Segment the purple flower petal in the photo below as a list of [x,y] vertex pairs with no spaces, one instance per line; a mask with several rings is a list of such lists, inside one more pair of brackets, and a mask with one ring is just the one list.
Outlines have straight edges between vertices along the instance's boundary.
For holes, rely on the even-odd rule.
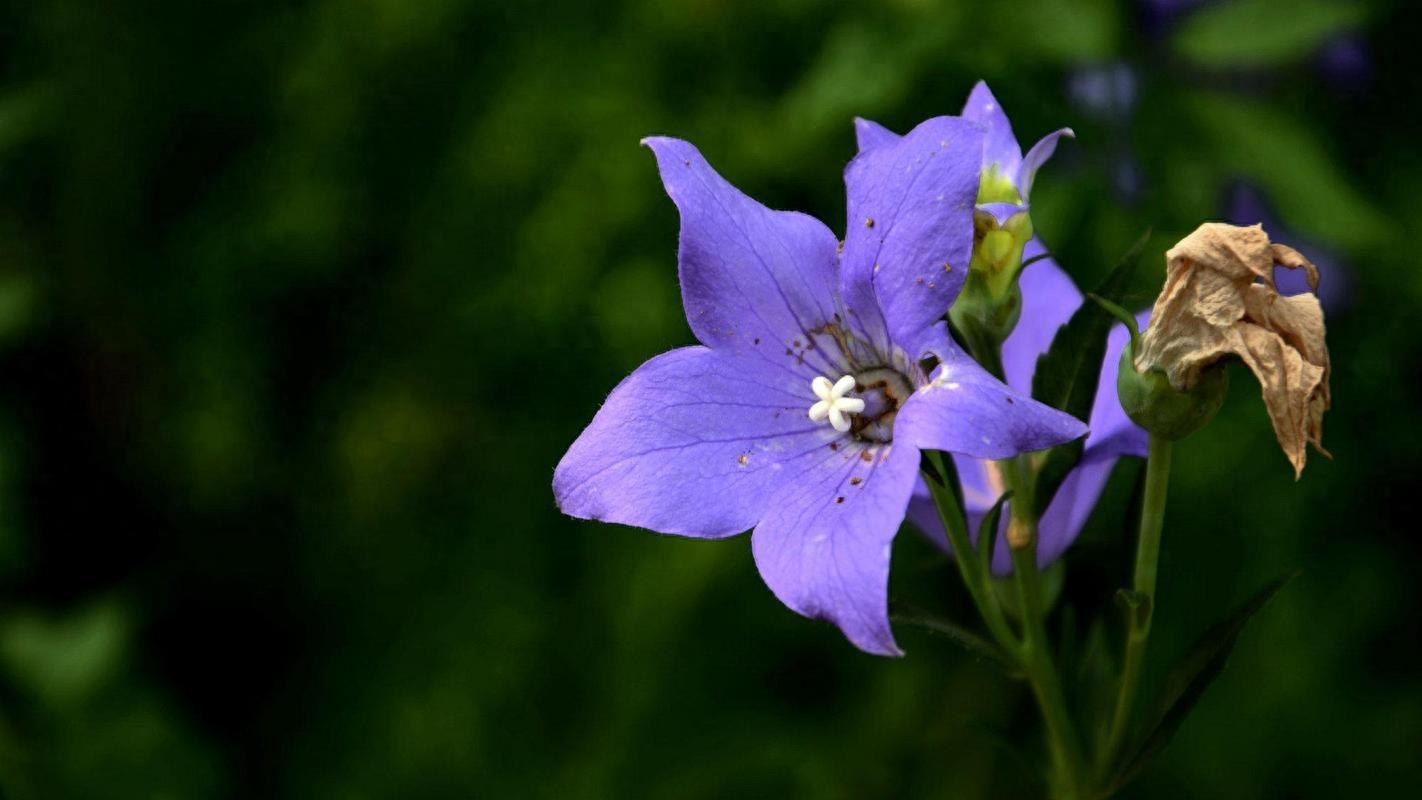
[[886,609],[891,545],[905,511],[920,463],[917,449],[898,443],[867,448],[861,446],[835,451],[774,497],[771,507],[751,537],[756,565],[769,588],[785,605],[806,616],[832,621],[862,651],[884,655],[901,655],[890,628]]
[[939,117],[925,121],[896,143],[861,152],[846,169],[848,217],[842,264],[842,292],[850,314],[874,338],[880,309],[891,340],[909,348],[944,314],[962,287],[973,245],[972,222],[981,155],[982,131],[976,124],[957,118]]
[[[1115,325],[1109,334],[1090,419],[1090,433],[1084,443],[1082,459],[1066,478],[1039,522],[1038,564],[1043,567],[1058,558],[1079,535],[1119,455],[1145,456],[1148,436],[1123,413],[1115,386],[1120,356],[1128,335],[1124,325]],[[1038,357],[1047,350],[1059,327],[1066,322],[1082,302],[1082,296],[1066,274],[1049,258],[1030,265],[1022,274],[1023,309],[1020,322],[1003,347],[1004,368],[1012,389],[1028,394]],[[990,462],[958,454],[955,458],[971,533],[976,537],[977,525],[1006,488]],[[934,543],[945,549],[949,546],[926,486],[918,482],[907,516]],[[1003,544],[994,554],[993,571],[999,575],[1011,573],[1010,555]],[[1148,310],[1136,315],[1142,327],[1148,320]],[[1026,250],[1043,250],[1035,239]]]
[[1087,426],[1073,417],[1030,398],[1001,383],[954,346],[936,349],[941,361],[929,383],[917,390],[900,411],[895,424],[895,440],[924,449],[939,450],[981,458],[1000,459],[1043,449],[1077,439],[1087,434]]
[[[809,331],[833,318],[836,309],[837,255],[838,243],[833,233],[816,219],[800,213],[773,211],[748,197],[716,173],[692,144],[676,139],[653,136],[643,141],[655,154],[666,190],[682,214],[678,255],[680,280],[687,319],[699,341],[709,346],[760,352],[766,359],[786,350],[800,350],[811,338]],[[811,350],[792,359],[826,373],[841,365],[828,363],[825,351]]]
[[[1019,281],[1022,297],[1022,308],[1018,324],[1003,344],[1002,359],[1007,383],[1020,392],[1030,394],[1037,360],[1049,347],[1059,328],[1067,322],[1083,301],[1083,297],[1069,276],[1050,257],[1029,264],[1021,273]],[[1024,249],[1024,258],[1036,252],[1046,252],[1035,237]]]
[[1003,174],[1015,182],[1022,164],[1022,154],[1006,114],[984,81],[979,81],[972,90],[965,104],[962,114],[964,118],[981,124],[986,130],[983,155],[981,166],[985,169],[996,163]]
[[[1116,462],[1116,457],[1102,454],[1098,451],[1081,462],[1070,472],[1039,521],[1038,566],[1043,569],[1062,556],[1077,537],[1088,520]],[[1003,491],[1002,480],[991,473],[997,468],[992,462],[965,457],[954,457],[963,492],[965,511],[971,539],[976,546],[981,521]],[[908,518],[930,542],[943,550],[952,552],[928,489],[921,477],[916,484],[907,513]],[[1001,577],[1012,573],[1010,550],[1002,536],[1007,520],[1005,512],[991,563],[992,573]]]
[[1024,202],[1029,199],[1036,173],[1054,153],[1058,142],[1062,137],[1074,138],[1075,134],[1070,128],[1062,128],[1045,136],[1034,145],[1022,159],[1020,172],[1017,178],[1017,183],[1020,195]]
[[707,538],[729,536],[754,526],[765,512],[771,495],[824,458],[829,443],[842,437],[827,426],[810,421],[805,414],[814,399],[809,384],[748,354],[735,354],[690,346],[665,353],[643,364],[617,387],[556,468],[553,488],[561,511],[572,516],[643,527],[660,532]]
[[903,137],[875,122],[857,116],[854,120],[857,144],[860,152],[870,149],[893,144]]

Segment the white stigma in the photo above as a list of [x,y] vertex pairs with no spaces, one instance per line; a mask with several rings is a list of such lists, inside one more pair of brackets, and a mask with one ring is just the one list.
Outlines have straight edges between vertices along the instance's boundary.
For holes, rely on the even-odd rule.
[[855,387],[856,381],[853,376],[845,375],[832,384],[827,378],[818,375],[811,383],[811,387],[819,400],[810,407],[808,414],[810,419],[817,422],[827,419],[835,430],[842,433],[849,432],[851,425],[848,415],[861,413],[865,408],[865,401],[861,399],[845,397],[846,393]]

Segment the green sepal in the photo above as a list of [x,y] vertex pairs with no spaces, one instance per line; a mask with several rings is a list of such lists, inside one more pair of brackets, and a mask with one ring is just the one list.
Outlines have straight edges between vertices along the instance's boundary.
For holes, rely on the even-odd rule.
[[1132,421],[1151,433],[1169,441],[1179,440],[1198,430],[1212,420],[1224,402],[1228,388],[1228,375],[1225,363],[1217,363],[1201,370],[1195,385],[1187,391],[1176,390],[1170,383],[1165,373],[1157,369],[1138,372],[1135,367],[1133,346],[1128,342],[1122,351],[1117,377],[1117,391],[1123,410]]

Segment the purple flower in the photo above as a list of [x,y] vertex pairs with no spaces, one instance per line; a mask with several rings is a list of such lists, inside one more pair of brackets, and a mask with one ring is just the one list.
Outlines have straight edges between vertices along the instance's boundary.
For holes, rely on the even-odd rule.
[[872,653],[899,654],[886,614],[890,548],[917,481],[921,448],[1000,459],[1072,440],[1087,432],[1080,422],[1014,391],[989,375],[953,344],[942,318],[962,286],[973,245],[973,216],[985,132],[970,120],[942,117],[928,120],[894,143],[858,155],[845,170],[849,221],[842,245],[825,225],[803,214],[768,210],[721,178],[689,143],[669,138],[648,138],[668,193],[681,212],[679,271],[687,320],[701,345],[674,350],[644,363],[619,385],[557,466],[552,487],[564,513],[699,538],[721,538],[753,527],[752,549],[760,573],[776,597],[800,614],[833,621],[857,647]]
[[[1115,385],[1118,360],[1127,335],[1124,326],[1117,326],[1110,335],[1081,460],[1067,477],[1039,521],[1038,566],[1045,566],[1060,556],[1079,533],[1100,494],[1119,455],[1146,455],[1147,434],[1127,418],[1118,400]],[[1019,324],[1003,344],[1002,357],[1008,385],[1023,395],[1029,395],[1037,358],[1047,350],[1055,334],[1083,302],[1083,296],[1052,258],[1044,258],[1026,267],[1019,280],[1023,303]],[[985,83],[980,82],[971,93],[962,116],[983,123],[989,130],[982,168],[985,189],[995,176],[1012,182],[1024,203],[1028,199],[1034,174],[1052,153],[1059,138],[1072,132],[1064,128],[1046,136],[1023,157],[1007,117]],[[995,465],[972,454],[954,453],[971,530],[975,537],[979,521],[1005,490]],[[910,519],[945,550],[949,545],[925,485],[919,481],[909,511]],[[861,152],[895,143],[895,135],[873,122],[857,120]],[[993,554],[993,568],[999,575],[1011,572],[1010,552],[1004,543]],[[1027,260],[1047,252],[1037,239],[1030,240],[1023,251]]]
[[[1054,154],[1059,138],[1075,136],[1070,128],[1062,128],[1043,137],[1024,155],[1012,130],[1010,122],[986,83],[980,80],[974,87],[965,104],[961,118],[981,125],[985,132],[982,155],[978,201],[1000,217],[1011,212],[1007,206],[1027,204],[1037,171]],[[861,153],[897,142],[900,137],[880,124],[856,117],[856,134]]]
[[1317,68],[1334,89],[1346,94],[1358,94],[1372,82],[1373,61],[1366,42],[1355,34],[1342,34],[1333,37],[1324,44],[1317,54],[1316,59]]
[[[1110,333],[1089,420],[1090,434],[1085,441],[1081,459],[1066,477],[1040,519],[1037,561],[1042,568],[1059,558],[1079,534],[1096,503],[1119,456],[1146,456],[1147,434],[1126,416],[1115,391],[1118,362],[1128,335],[1124,326],[1116,325]],[[1020,322],[1003,346],[1003,362],[1008,384],[1021,393],[1029,393],[1038,357],[1047,350],[1059,327],[1067,322],[1083,301],[1082,295],[1065,272],[1049,257],[1027,266],[1020,279],[1023,305]],[[1005,488],[994,463],[956,453],[954,457],[963,491],[963,500],[973,537],[982,518],[1002,494]],[[909,518],[941,548],[949,546],[925,484],[919,483],[910,506]],[[997,575],[1009,574],[1012,569],[1009,548],[999,536],[991,565]],[[1148,312],[1141,312],[1137,319],[1143,328],[1148,321]]]

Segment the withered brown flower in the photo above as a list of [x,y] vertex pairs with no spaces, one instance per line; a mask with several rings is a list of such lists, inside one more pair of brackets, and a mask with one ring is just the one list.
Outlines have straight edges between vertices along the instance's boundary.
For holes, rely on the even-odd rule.
[[1330,405],[1328,378],[1330,371],[1322,309],[1313,292],[1284,297],[1277,292],[1273,276],[1274,265],[1305,270],[1310,288],[1317,289],[1318,273],[1313,264],[1292,248],[1271,242],[1261,226],[1242,227],[1207,222],[1168,251],[1165,286],[1155,304],[1136,359],[1139,371],[1154,368],[1165,372],[1172,386],[1181,392],[1193,388],[1203,369],[1235,355],[1249,367],[1262,385],[1263,398],[1279,443],[1299,476],[1306,461],[1306,442],[1328,456],[1321,444],[1321,418]]

